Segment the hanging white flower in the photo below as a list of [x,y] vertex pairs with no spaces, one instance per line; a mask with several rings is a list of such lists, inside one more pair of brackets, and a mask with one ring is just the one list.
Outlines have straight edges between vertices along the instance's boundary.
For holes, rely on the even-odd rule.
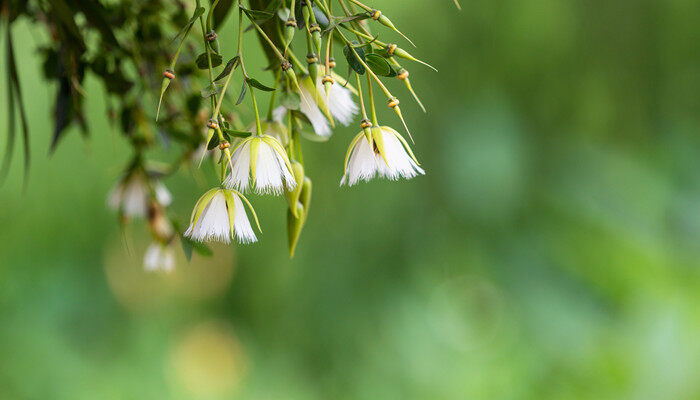
[[158,242],[153,242],[147,249],[144,255],[144,269],[149,272],[158,271],[169,272],[173,270],[175,265],[175,261],[174,252],[171,245],[165,244]]
[[262,136],[252,136],[242,141],[235,149],[231,158],[231,170],[224,183],[224,187],[245,191],[252,185],[257,193],[267,193],[280,194],[284,191],[292,190],[296,185],[290,162],[284,149],[278,140],[268,135]]
[[162,205],[166,206],[170,204],[172,200],[170,193],[167,189],[161,182],[153,180],[149,181],[146,177],[144,172],[139,171],[135,171],[128,174],[113,187],[108,196],[108,204],[110,208],[128,217],[143,217],[147,214],[151,197],[154,196],[157,202]]
[[320,96],[326,100],[329,110],[332,116],[345,126],[350,125],[353,121],[358,112],[358,107],[352,98],[351,91],[338,83],[334,83],[331,87],[327,97],[326,96],[323,85],[320,85],[320,80],[316,87]]
[[257,238],[250,223],[242,201],[245,201],[252,213],[260,232],[260,228],[256,214],[251,205],[245,197],[235,190],[216,188],[210,190],[201,197],[195,206],[192,214],[190,224],[184,236],[199,242],[210,241],[217,241],[228,243],[233,239],[241,243],[249,243],[256,242]]
[[[346,126],[350,124],[358,112],[358,107],[352,98],[350,90],[338,84],[333,84],[327,98],[320,79],[315,86],[310,77],[307,76],[299,80],[301,92],[299,109],[308,119],[317,135],[324,137],[330,137],[332,133],[331,128],[333,117]],[[280,106],[273,111],[274,120],[281,121],[287,110],[284,106]]]
[[389,127],[370,127],[372,140],[371,144],[364,132],[360,132],[351,143],[346,158],[343,178],[341,180],[341,185],[347,184],[351,186],[357,183],[361,180],[368,181],[378,175],[393,180],[401,178],[410,179],[420,174],[425,174],[424,170],[420,167],[407,142],[398,132]]

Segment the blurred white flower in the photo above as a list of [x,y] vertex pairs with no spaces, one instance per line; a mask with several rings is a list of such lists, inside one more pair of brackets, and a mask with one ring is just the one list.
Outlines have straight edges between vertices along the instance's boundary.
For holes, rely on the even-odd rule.
[[[301,92],[301,100],[299,105],[299,109],[308,119],[317,135],[324,137],[330,137],[332,133],[329,121],[330,118],[335,118],[345,126],[349,125],[353,120],[358,111],[358,107],[352,98],[351,91],[338,84],[333,84],[327,98],[320,80],[320,78],[315,86],[310,77],[307,76],[299,80]],[[286,107],[280,106],[274,110],[273,114],[275,120],[282,121],[284,115],[287,111]]]
[[242,141],[234,150],[231,160],[231,170],[223,185],[230,189],[234,188],[245,192],[251,184],[258,193],[267,193],[280,194],[284,191],[292,190],[296,184],[291,168],[290,162],[284,149],[277,139],[270,136],[253,136]]
[[252,228],[241,198],[247,203],[257,223],[257,217],[252,207],[246,198],[234,190],[216,188],[210,190],[201,197],[194,208],[189,226],[184,236],[200,242],[209,241],[218,241],[228,243],[234,238],[241,243],[249,243],[256,242],[257,238]]
[[172,200],[170,193],[164,185],[158,181],[154,180],[148,180],[143,172],[135,171],[128,174],[113,187],[108,196],[108,204],[110,208],[128,217],[145,217],[149,208],[149,204],[152,197],[160,204],[166,206],[170,204]]
[[410,179],[420,174],[425,174],[424,170],[420,167],[408,144],[402,136],[391,127],[371,127],[372,143],[369,142],[364,132],[360,132],[352,141],[346,157],[344,175],[341,180],[340,185],[348,184],[350,187],[361,180],[368,181],[377,175],[392,180],[396,180],[400,178]]
[[171,245],[159,243],[160,242],[153,242],[147,249],[144,255],[144,269],[149,272],[158,271],[169,272],[174,269],[175,263],[174,253]]

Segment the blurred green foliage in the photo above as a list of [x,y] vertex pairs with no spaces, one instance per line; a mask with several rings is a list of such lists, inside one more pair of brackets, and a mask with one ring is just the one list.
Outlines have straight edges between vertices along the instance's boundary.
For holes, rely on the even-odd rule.
[[[96,81],[86,78],[90,140],[69,134],[61,148],[49,158],[51,91],[42,81],[36,47],[44,38],[24,23],[15,28],[21,80],[31,119],[33,161],[31,178],[23,192],[20,159],[0,193],[0,398],[9,399],[349,399],[700,399],[700,262],[700,136],[700,23],[700,3],[694,0],[500,0],[464,0],[459,14],[451,2],[378,1],[374,2],[419,46],[413,53],[439,67],[439,74],[417,65],[411,67],[412,82],[429,110],[425,116],[397,84],[426,176],[396,183],[375,181],[352,188],[338,188],[344,152],[356,128],[336,131],[330,145],[307,143],[307,168],[315,183],[314,204],[294,261],[286,258],[283,199],[253,196],[264,230],[260,244],[217,251],[215,258],[181,261],[171,276],[143,273],[140,258],[147,241],[138,222],[121,233],[115,217],[104,207],[106,194],[129,155],[126,144],[105,120],[103,98]],[[211,170],[185,172],[166,182],[174,193],[174,212],[187,216]],[[222,40],[224,54],[232,54],[234,42]]]

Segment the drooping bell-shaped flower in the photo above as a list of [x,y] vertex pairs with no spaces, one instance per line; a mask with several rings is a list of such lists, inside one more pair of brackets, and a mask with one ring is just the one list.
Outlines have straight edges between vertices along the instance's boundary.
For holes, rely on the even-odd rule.
[[323,85],[318,84],[317,87],[319,94],[326,102],[329,110],[332,116],[345,126],[347,126],[351,124],[358,113],[358,106],[352,98],[351,91],[338,83],[336,83],[331,86],[327,98]]
[[292,190],[296,184],[291,168],[290,162],[284,149],[278,140],[268,135],[262,136],[252,136],[242,141],[235,149],[231,158],[231,171],[224,182],[224,186],[230,189],[237,189],[244,192],[251,186],[259,193],[267,193],[280,194],[284,191]]
[[175,259],[172,245],[158,242],[153,242],[147,249],[144,255],[144,259],[143,261],[145,270],[150,272],[157,271],[169,272],[173,270],[175,265]]
[[252,228],[243,204],[245,200],[253,215],[259,230],[260,228],[256,214],[249,202],[244,196],[235,190],[216,188],[210,190],[201,197],[195,206],[191,217],[190,224],[184,236],[199,242],[210,241],[217,241],[228,243],[233,240],[243,243],[257,242],[257,238]]
[[[320,78],[315,86],[310,77],[307,76],[299,80],[301,92],[301,100],[299,105],[299,109],[308,119],[317,135],[324,137],[330,137],[332,133],[331,128],[333,124],[332,118],[337,119],[341,123],[346,126],[350,124],[358,112],[358,107],[352,98],[351,91],[338,84],[333,84],[327,97]],[[286,107],[280,106],[273,113],[275,120],[281,121],[284,115],[287,111]],[[329,125],[329,118],[331,121]]]
[[371,127],[372,144],[367,138],[365,132],[360,132],[352,141],[347,154],[345,163],[344,174],[340,184],[352,186],[362,180],[367,182],[376,176],[384,177],[394,181],[400,178],[410,179],[420,174],[425,174],[424,170],[420,167],[408,144],[400,134],[390,127]]
[[108,196],[108,206],[112,209],[127,217],[143,217],[147,215],[151,199],[155,199],[161,205],[166,206],[170,204],[172,200],[170,193],[162,183],[156,180],[149,179],[142,170],[134,170],[126,175],[113,187]]

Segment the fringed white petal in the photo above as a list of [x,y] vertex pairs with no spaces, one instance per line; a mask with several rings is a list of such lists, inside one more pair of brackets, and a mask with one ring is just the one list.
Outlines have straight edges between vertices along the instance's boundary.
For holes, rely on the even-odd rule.
[[305,85],[301,85],[301,94],[300,111],[304,113],[311,123],[314,130],[317,135],[325,137],[330,137],[332,133],[328,121],[323,113],[319,108],[314,99],[314,96],[308,90]]
[[202,212],[199,218],[194,225],[191,224],[184,235],[196,241],[218,241],[226,243],[230,243],[231,237],[231,231],[229,225],[228,210],[224,193],[220,190],[212,198]]
[[245,141],[240,145],[239,145],[232,156],[232,164],[230,172],[223,185],[228,188],[234,188],[244,192],[248,189],[250,177],[250,162],[251,158],[250,149],[250,141]]
[[151,272],[161,270],[165,272],[171,272],[174,268],[175,262],[172,247],[158,243],[153,243],[148,248],[144,256],[144,266],[145,270]]
[[408,153],[399,139],[390,131],[382,129],[381,132],[383,139],[386,158],[386,163],[383,157],[377,153],[376,158],[379,166],[378,171],[379,175],[392,180],[396,180],[402,177],[406,179],[410,179],[420,174],[425,174],[424,170],[420,168]]
[[235,213],[234,215],[234,231],[236,239],[243,244],[257,242],[257,238],[252,228],[245,209],[239,196],[234,193],[233,195],[235,207],[235,210],[230,210]]
[[359,139],[352,150],[348,163],[347,169],[340,183],[342,185],[347,183],[349,186],[353,186],[361,180],[368,181],[372,179],[375,175],[377,173],[378,165],[373,148],[364,136]]
[[319,95],[325,98],[331,115],[343,125],[347,126],[353,122],[355,116],[358,112],[358,107],[352,98],[351,92],[338,83],[333,84],[327,98],[326,96],[324,87],[319,82],[318,89]]
[[[258,149],[258,155],[256,169],[255,186],[257,193],[269,193],[280,194],[283,190],[283,183],[282,178],[283,172],[282,167],[279,162],[274,149],[262,140]],[[286,169],[286,164],[284,168]]]
[[275,139],[268,136],[267,139],[257,137],[247,140],[239,146],[232,157],[232,168],[224,183],[224,187],[245,191],[250,187],[252,179],[251,159],[252,141],[258,141],[254,185],[255,191],[261,194],[265,193],[280,194],[295,187],[296,183],[287,165],[286,155],[280,153],[272,146],[266,140]]

